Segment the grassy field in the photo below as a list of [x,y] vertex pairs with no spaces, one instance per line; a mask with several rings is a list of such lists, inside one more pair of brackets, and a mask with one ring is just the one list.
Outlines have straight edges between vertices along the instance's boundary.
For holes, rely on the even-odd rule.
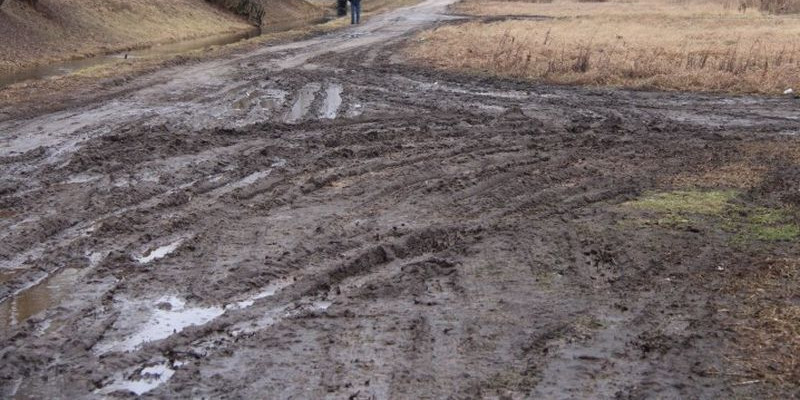
[[467,22],[445,26],[420,34],[408,51],[411,59],[446,69],[567,84],[600,85],[681,90],[771,93],[780,93],[789,88],[800,89],[800,21],[793,3],[765,1],[763,8],[744,2],[717,0],[646,0],[587,2],[568,0],[541,1],[486,1],[466,0],[453,7],[453,12],[470,17]]

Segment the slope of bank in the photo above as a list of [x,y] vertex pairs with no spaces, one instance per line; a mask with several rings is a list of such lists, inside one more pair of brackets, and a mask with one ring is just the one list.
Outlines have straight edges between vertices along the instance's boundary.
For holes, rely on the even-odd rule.
[[207,0],[210,2],[249,18],[251,22],[260,25],[263,31],[275,31],[295,28],[309,22],[322,19],[325,15],[324,7],[319,7],[305,0]]
[[0,8],[0,72],[16,70],[27,66],[150,45],[230,32],[247,30],[250,26],[245,19],[228,12],[203,0],[176,0],[155,2],[143,0],[39,0],[34,7],[28,1],[14,0],[5,0]]

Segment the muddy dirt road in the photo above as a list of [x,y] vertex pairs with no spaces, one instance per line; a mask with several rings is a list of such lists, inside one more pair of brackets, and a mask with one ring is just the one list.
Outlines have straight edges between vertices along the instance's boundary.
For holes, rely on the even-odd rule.
[[745,158],[767,177],[742,190],[739,202],[796,202],[798,168],[778,150],[798,146],[797,103],[790,100],[546,87],[441,74],[403,64],[397,49],[411,32],[449,18],[443,14],[449,0],[433,0],[374,18],[361,27],[217,61],[166,70],[136,80],[126,94],[55,112],[0,121],[0,318],[0,395],[4,398],[95,398],[139,395],[156,398],[707,398],[723,396],[789,396],[795,389],[746,379],[732,355],[743,357],[731,312],[739,300],[723,288],[770,256],[796,257],[794,241],[738,249],[729,245],[728,232],[701,224],[673,230],[638,222],[625,203],[647,192],[673,189],[675,176],[703,173],[745,159],[744,148],[768,149]]

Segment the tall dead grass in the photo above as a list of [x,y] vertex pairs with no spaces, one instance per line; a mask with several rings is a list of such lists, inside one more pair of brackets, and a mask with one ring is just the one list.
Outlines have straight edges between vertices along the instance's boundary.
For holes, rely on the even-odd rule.
[[636,3],[583,3],[556,0],[553,4],[500,2],[467,2],[462,4],[459,11],[475,15],[526,15],[551,16],[553,20],[509,20],[489,23],[475,22],[446,26],[421,34],[410,52],[413,58],[444,68],[559,83],[661,88],[666,89],[774,93],[800,84],[800,20],[793,16],[774,16],[750,9],[733,8],[729,2],[714,1],[694,2],[663,0],[649,0]]

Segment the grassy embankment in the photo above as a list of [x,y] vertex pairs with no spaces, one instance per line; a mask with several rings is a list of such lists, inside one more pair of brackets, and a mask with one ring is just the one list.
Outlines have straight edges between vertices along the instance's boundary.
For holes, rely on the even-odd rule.
[[751,4],[752,0],[739,1],[717,0],[647,0],[588,2],[567,0],[513,1],[488,1],[466,0],[453,7],[454,13],[481,18],[442,27],[422,33],[408,51],[412,60],[445,69],[564,84],[595,85],[684,90],[767,93],[774,94],[789,88],[800,89],[800,17],[792,12],[800,11],[799,2],[765,0],[762,7]]
[[0,8],[0,72],[17,70],[28,66],[147,46],[224,33],[243,31],[253,28],[246,20],[201,0],[145,1],[141,0],[39,0],[35,6],[19,0],[7,0]]

